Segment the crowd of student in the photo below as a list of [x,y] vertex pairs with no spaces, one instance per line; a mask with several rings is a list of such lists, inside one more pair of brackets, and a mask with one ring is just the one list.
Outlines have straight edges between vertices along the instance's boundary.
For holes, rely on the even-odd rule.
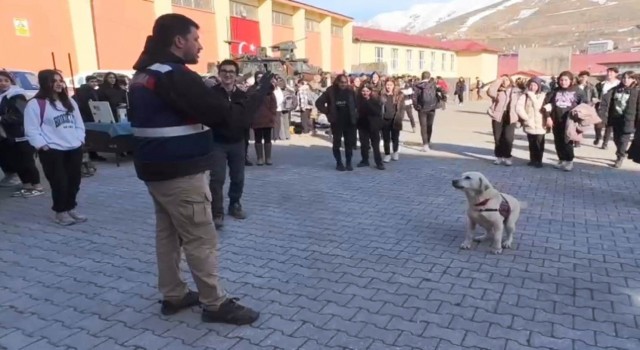
[[629,70],[620,75],[617,68],[608,68],[606,79],[594,85],[590,81],[590,73],[586,71],[580,72],[577,77],[567,71],[560,73],[557,78],[553,77],[548,92],[541,78],[533,78],[527,81],[521,80],[514,81],[507,76],[503,76],[490,85],[487,92],[493,103],[488,112],[491,117],[495,144],[494,152],[496,165],[512,165],[512,149],[517,125],[521,124],[529,142],[530,159],[529,166],[541,168],[545,145],[545,134],[553,133],[555,150],[559,160],[555,167],[570,172],[574,166],[574,148],[580,145],[586,127],[594,126],[596,135],[593,145],[599,145],[602,140],[602,149],[607,149],[611,135],[616,148],[613,168],[620,168],[627,156],[637,162],[640,161],[640,135],[636,135],[634,144],[630,146],[632,135],[637,131],[640,120],[640,104],[638,83],[640,76]]

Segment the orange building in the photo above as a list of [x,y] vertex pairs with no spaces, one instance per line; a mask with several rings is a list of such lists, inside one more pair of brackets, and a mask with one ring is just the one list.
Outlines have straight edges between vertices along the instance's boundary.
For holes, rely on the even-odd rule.
[[0,4],[0,41],[7,50],[0,57],[0,67],[35,71],[55,66],[68,76],[72,65],[74,74],[99,70],[130,70],[142,49],[146,38],[150,33],[155,18],[165,13],[181,13],[193,19],[200,25],[201,42],[204,47],[199,64],[191,68],[202,73],[208,72],[211,65],[233,54],[244,53],[258,53],[260,47],[269,47],[282,41],[293,41],[297,44],[296,56],[309,58],[311,64],[318,66],[327,71],[340,71],[351,67],[350,59],[353,23],[351,18],[292,0],[62,0],[2,0]]

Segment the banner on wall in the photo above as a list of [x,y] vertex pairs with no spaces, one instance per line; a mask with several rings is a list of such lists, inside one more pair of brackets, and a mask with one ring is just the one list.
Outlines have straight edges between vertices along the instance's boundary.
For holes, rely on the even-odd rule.
[[15,32],[17,36],[29,37],[30,35],[30,31],[29,27],[28,20],[23,18],[14,18],[13,21]]
[[257,54],[261,45],[259,22],[242,18],[234,17],[230,17],[231,37],[231,54],[235,56],[244,54],[253,55]]

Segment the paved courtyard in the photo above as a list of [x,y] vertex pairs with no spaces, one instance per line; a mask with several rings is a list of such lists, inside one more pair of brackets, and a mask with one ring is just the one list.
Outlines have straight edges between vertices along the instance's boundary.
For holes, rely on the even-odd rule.
[[[416,153],[418,135],[403,131],[401,138],[408,142],[399,161],[389,164],[385,172],[365,168],[345,173],[336,173],[328,142],[320,137],[300,137],[275,145],[274,167],[249,167],[243,203],[250,216],[243,222],[228,219],[220,235],[220,272],[227,291],[263,313],[255,326],[240,327],[200,323],[197,308],[168,318],[159,315],[154,244],[154,218],[150,198],[128,161],[119,168],[112,164],[100,164],[98,175],[84,180],[79,198],[82,211],[90,216],[90,222],[65,228],[50,223],[50,196],[27,199],[12,199],[4,189],[0,196],[0,349],[86,349],[231,349],[235,350],[270,349],[640,349],[640,166],[629,163],[619,170],[609,168],[614,151],[603,151],[586,144],[577,150],[579,158],[573,173],[525,167],[523,158],[510,168],[491,165],[492,141],[485,104],[475,103],[462,107],[451,106],[437,117],[433,153]],[[519,220],[515,249],[491,256],[485,243],[467,252],[459,250],[465,226],[463,195],[452,188],[450,179],[469,169],[484,172],[498,188],[529,203]],[[515,157],[527,158],[526,143],[519,129]],[[548,139],[546,161],[555,161],[552,141]]]

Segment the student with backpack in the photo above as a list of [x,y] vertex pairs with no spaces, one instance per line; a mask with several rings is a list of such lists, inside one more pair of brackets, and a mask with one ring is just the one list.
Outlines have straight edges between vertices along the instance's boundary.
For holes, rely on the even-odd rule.
[[419,121],[423,146],[422,151],[426,152],[430,150],[431,140],[433,129],[433,125],[437,109],[443,94],[441,90],[431,78],[431,73],[427,71],[424,71],[421,76],[422,80],[414,86],[413,105],[418,112]]
[[55,223],[66,226],[85,221],[88,219],[76,211],[76,197],[79,190],[81,180],[82,152],[85,136],[85,129],[78,106],[68,95],[64,80],[60,73],[54,70],[43,70],[38,73],[38,80],[40,88],[34,98],[27,103],[24,113],[24,120],[25,134],[29,143],[37,150],[45,176],[50,184],[53,202],[52,209],[55,213]]
[[40,183],[40,175],[35,163],[34,154],[35,150],[27,141],[24,130],[24,111],[27,102],[24,90],[16,86],[14,79],[7,71],[0,71],[0,127],[5,133],[0,132],[0,140],[3,144],[4,151],[8,161],[14,167],[22,185],[21,189],[13,193],[11,197],[21,197],[25,198],[37,196],[44,194],[44,191]]

